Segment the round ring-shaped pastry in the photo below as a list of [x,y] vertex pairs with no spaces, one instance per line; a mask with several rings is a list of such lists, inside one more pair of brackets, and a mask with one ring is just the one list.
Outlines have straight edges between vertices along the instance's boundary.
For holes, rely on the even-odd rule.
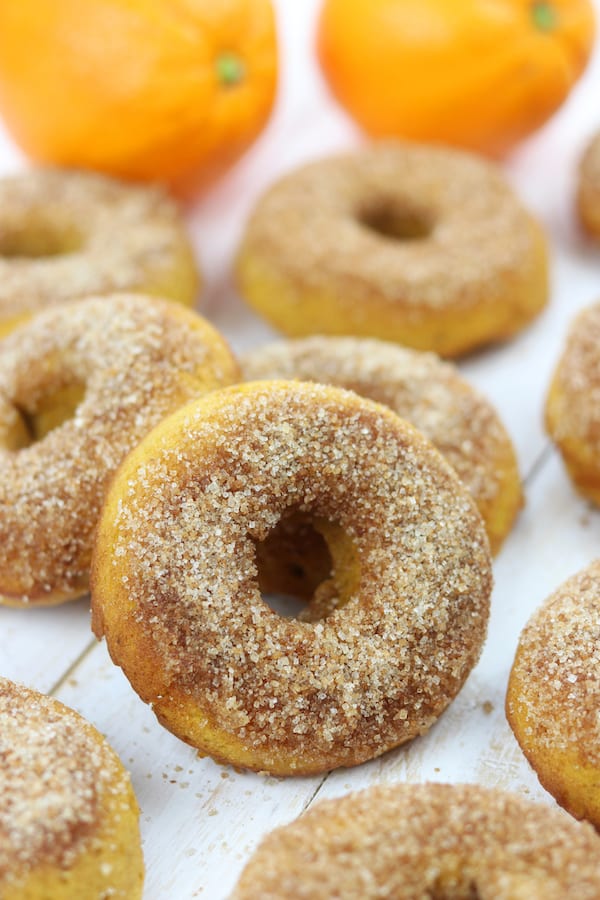
[[242,373],[247,380],[280,378],[308,380],[350,389],[361,395],[386,405],[421,431],[447,459],[471,493],[484,520],[493,554],[498,552],[523,502],[521,484],[514,449],[505,428],[490,403],[460,376],[455,368],[432,355],[417,352],[383,341],[343,337],[316,337],[277,342],[248,353],[241,359]]
[[230,900],[327,900],[337,896],[349,900],[415,900],[419,898],[477,898],[485,900],[593,900],[600,895],[600,839],[589,825],[575,822],[561,811],[534,804],[514,794],[472,785],[432,784],[381,785],[338,799],[320,802],[288,826],[280,827],[265,837],[243,872]]
[[40,169],[0,180],[0,336],[7,333],[35,312],[53,305],[85,296],[122,291],[136,291],[161,296],[193,307],[199,288],[198,272],[177,206],[160,187],[134,185],[90,173],[44,169]]
[[548,432],[560,451],[567,470],[577,489],[585,496],[600,506],[600,371],[600,303],[581,311],[570,327],[565,349],[558,363],[552,379],[546,403],[546,425]]
[[509,682],[506,704],[508,720],[522,749],[544,787],[575,817],[588,819],[600,830],[600,722],[598,716],[600,705],[600,561],[596,561],[587,568],[569,579],[534,613],[521,635]]
[[1,900],[36,900],[41,897],[56,900],[79,900],[83,897],[134,899],[141,898],[144,870],[138,822],[138,808],[129,777],[117,756],[100,733],[77,713],[50,697],[0,678],[0,884]]
[[[111,656],[166,728],[219,761],[277,774],[307,773],[360,763],[425,732],[455,696],[479,656],[486,629],[491,578],[488,543],[481,519],[469,494],[440,455],[418,432],[385,407],[337,388],[298,382],[254,382],[216,392],[165,419],[126,459],[111,486],[99,527],[92,571],[93,628],[98,636],[105,634]],[[320,519],[334,563],[334,576],[308,605],[309,621],[282,618],[264,602],[258,587],[255,547],[291,508]]]
[[577,197],[577,206],[581,222],[589,233],[589,234],[600,240],[600,133],[598,133],[588,145],[580,163]]
[[208,390],[237,380],[237,367],[223,339],[201,317],[177,304],[138,295],[117,295],[75,301],[38,314],[0,343],[0,603],[19,606],[53,604],[79,596],[87,590],[93,536],[106,486],[114,470],[132,447],[167,414]]
[[313,163],[284,178],[264,195],[251,218],[237,259],[240,290],[250,304],[287,335],[332,334],[378,337],[450,357],[516,333],[542,309],[548,297],[547,250],[541,228],[523,208],[494,165],[459,151],[431,146],[384,143],[358,152]]

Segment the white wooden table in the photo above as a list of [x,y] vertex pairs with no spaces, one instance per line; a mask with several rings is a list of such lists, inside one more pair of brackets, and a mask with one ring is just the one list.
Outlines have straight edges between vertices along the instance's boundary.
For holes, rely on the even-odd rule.
[[[526,507],[495,564],[495,585],[489,635],[483,658],[458,698],[428,735],[371,763],[325,776],[284,780],[240,773],[197,758],[193,750],[162,729],[90,633],[88,599],[50,610],[0,610],[0,674],[49,692],[86,715],[107,737],[130,770],[140,805],[147,873],[145,899],[226,898],[261,834],[295,817],[316,800],[380,782],[436,780],[473,781],[505,787],[552,804],[529,769],[504,719],[503,704],[507,677],[520,629],[536,606],[568,576],[591,561],[600,552],[600,513],[576,496],[543,430],[542,410],[549,377],[563,344],[567,324],[578,309],[600,298],[600,252],[581,236],[573,215],[574,168],[587,136],[600,125],[600,57],[599,53],[561,113],[504,164],[508,179],[549,231],[553,253],[552,299],[546,311],[518,338],[459,363],[464,374],[491,397],[516,443],[526,492]],[[360,139],[350,121],[328,96],[314,60],[311,37],[317,0],[279,0],[283,69],[279,101],[269,128],[240,164],[188,213],[191,231],[205,274],[206,288],[198,308],[228,336],[235,350],[249,348],[275,335],[243,305],[231,284],[231,264],[240,233],[254,199],[278,174],[307,159],[356,145]],[[7,137],[0,132],[0,172],[16,171],[26,165]]]

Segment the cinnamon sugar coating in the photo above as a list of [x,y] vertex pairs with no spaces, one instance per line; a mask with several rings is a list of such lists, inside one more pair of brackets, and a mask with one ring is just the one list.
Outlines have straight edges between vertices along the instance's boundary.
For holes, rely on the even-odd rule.
[[[52,698],[0,677],[0,874],[0,895],[4,898],[23,897],[140,897],[143,872],[137,819],[138,812],[128,776],[116,755],[99,733],[75,712]],[[83,857],[92,859],[88,882],[73,882]],[[124,878],[130,892],[123,890],[117,855],[124,852],[130,874]],[[48,893],[50,881],[45,881],[50,871],[55,871],[60,885],[56,893]],[[37,894],[33,888],[38,871],[42,873]],[[120,846],[125,834],[131,839],[127,846]]]
[[529,802],[516,795],[472,785],[424,784],[399,784],[392,786],[378,786],[342,798],[318,803],[293,823],[273,831],[262,842],[245,869],[230,900],[330,900],[333,896],[353,900],[421,900],[432,897],[449,897],[464,900],[593,900],[600,896],[600,840],[589,826],[576,823],[560,811]]
[[165,415],[206,391],[237,379],[237,368],[225,343],[211,326],[194,313],[167,301],[136,295],[116,295],[81,300],[41,313],[0,342],[0,602],[17,605],[54,603],[82,595],[87,590],[92,541],[106,484],[124,456]]
[[55,169],[35,169],[26,173],[0,179],[0,336],[38,310],[81,297],[121,291],[138,291],[172,298],[188,305],[193,305],[199,286],[199,278],[177,206],[162,189],[122,182],[99,174]]
[[597,239],[600,239],[600,132],[593,137],[586,148],[579,167],[578,179],[577,206],[581,222],[589,233]]
[[521,635],[507,693],[507,715],[515,735],[541,782],[566,809],[579,818],[586,818],[600,829],[600,560],[569,579],[534,613]]
[[465,152],[447,148],[406,143],[382,142],[349,154],[312,162],[280,180],[260,199],[250,219],[238,257],[238,280],[243,297],[259,312],[287,335],[331,334],[379,337],[450,357],[515,333],[536,315],[547,301],[548,279],[545,239],[539,226],[524,209],[495,166]]
[[566,467],[578,490],[596,503],[600,503],[600,302],[579,313],[571,324],[564,351],[554,372],[546,403],[546,424],[549,434],[560,450]]
[[522,504],[522,492],[515,454],[510,438],[491,404],[461,377],[457,369],[431,354],[420,353],[379,340],[361,338],[315,336],[308,338],[276,342],[247,353],[239,362],[246,379],[281,378],[316,381],[356,391],[360,395],[387,405],[400,416],[407,419],[431,441],[453,467],[474,498],[484,520],[493,552],[498,551]]
[[[98,533],[92,576],[93,630],[105,635],[111,655],[163,724],[204,753],[241,766],[281,774],[314,772],[367,760],[426,731],[455,696],[479,656],[486,629],[491,581],[488,544],[479,513],[453,471],[425,439],[388,409],[341,389],[308,383],[278,381],[252,383],[216,392],[166,419],[129,455],[110,488]],[[255,547],[291,509],[336,526],[330,545],[335,576],[309,604],[303,620],[282,618],[265,603],[258,588]]]

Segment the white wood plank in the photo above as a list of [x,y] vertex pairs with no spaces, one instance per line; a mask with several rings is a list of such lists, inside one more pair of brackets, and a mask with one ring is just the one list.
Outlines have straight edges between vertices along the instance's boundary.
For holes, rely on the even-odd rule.
[[57,691],[57,697],[83,714],[105,735],[131,773],[134,788],[141,810],[141,823],[147,874],[144,900],[184,899],[199,896],[219,900],[229,894],[245,861],[251,853],[260,835],[301,814],[323,777],[279,779],[234,771],[231,767],[223,767],[208,759],[200,759],[194,751],[160,726],[150,708],[139,699],[120,670],[110,662],[105,645],[97,645]]
[[63,674],[94,640],[90,626],[89,597],[62,606],[42,609],[14,609],[0,606],[0,675],[29,685],[45,692],[50,691]]
[[145,897],[226,897],[244,863],[262,835],[277,825],[294,819],[314,797],[321,799],[382,782],[439,780],[455,782],[472,781],[515,790],[541,801],[552,803],[523,757],[505,721],[503,708],[506,683],[520,629],[532,611],[563,580],[594,557],[600,544],[600,514],[575,495],[556,453],[549,455],[532,480],[526,510],[495,566],[496,584],[488,641],[481,661],[459,697],[427,736],[357,769],[336,771],[327,778],[275,779],[235,771],[198,758],[193,751],[160,727],[149,708],[138,699],[120,671],[111,664],[103,644],[95,647],[58,690],[58,696],[92,720],[108,738],[130,770],[142,811],[142,824],[148,873]]
[[[242,866],[263,833],[299,814],[313,798],[332,796],[376,782],[432,779],[502,785],[552,803],[525,761],[504,719],[503,702],[506,680],[520,629],[534,608],[568,576],[592,560],[600,550],[600,513],[576,497],[555,453],[544,460],[528,483],[526,508],[495,565],[496,583],[488,642],[482,660],[461,695],[425,738],[354,770],[341,770],[326,778],[278,780],[224,769],[203,759],[161,728],[108,658],[103,645],[90,646],[88,600],[49,610],[0,610],[0,673],[48,691],[58,684],[58,697],[81,711],[105,733],[131,771],[140,806],[148,875],[144,899],[201,897],[219,900],[227,896]],[[553,285],[550,306],[527,330],[508,343],[474,355],[459,364],[464,374],[492,398],[515,441],[523,473],[529,474],[548,443],[542,428],[543,404],[549,378],[563,344],[566,328],[575,310],[600,297],[600,253],[581,237],[573,213],[574,166],[587,136],[600,122],[589,113],[596,108],[600,81],[600,58],[598,54],[568,104],[539,134],[521,146],[504,165],[509,180],[547,228],[553,245]],[[358,144],[361,139],[351,121],[326,92],[314,59],[312,31],[319,0],[297,4],[277,0],[282,50],[281,98],[269,127],[245,158],[187,213],[193,238],[203,265],[206,285],[200,308],[240,350],[273,338],[276,334],[244,305],[235,291],[232,264],[244,223],[256,197],[274,178],[303,161]],[[0,173],[22,168],[24,159],[0,129]]]

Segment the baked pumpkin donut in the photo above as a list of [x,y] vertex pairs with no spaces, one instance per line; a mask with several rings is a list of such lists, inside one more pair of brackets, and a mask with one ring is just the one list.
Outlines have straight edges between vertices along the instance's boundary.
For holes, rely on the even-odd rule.
[[199,288],[198,272],[177,206],[160,187],[135,185],[92,173],[50,169],[39,169],[0,180],[0,336],[7,333],[35,312],[53,305],[85,296],[122,291],[137,291],[172,299],[193,307]]
[[546,242],[540,227],[523,208],[494,165],[458,150],[413,144],[382,143],[356,153],[315,162],[282,179],[260,200],[250,220],[239,253],[237,268],[240,291],[251,306],[287,335],[332,334],[378,337],[448,356],[463,354],[481,345],[511,336],[526,324],[545,306],[548,290]]
[[578,178],[577,207],[581,221],[588,233],[600,240],[600,132],[590,142],[582,158],[579,168]]
[[369,339],[315,336],[307,338],[274,343],[248,353],[240,360],[243,376],[249,380],[279,378],[315,381],[350,389],[365,397],[387,405],[400,416],[408,420],[430,440],[453,467],[474,498],[484,521],[493,553],[498,552],[524,500],[514,449],[505,428],[490,403],[460,376],[455,368],[430,354],[421,353],[386,342]]
[[333,896],[351,900],[421,900],[425,898],[477,898],[490,900],[595,900],[600,894],[600,839],[590,826],[575,822],[560,811],[530,802],[514,794],[475,785],[432,784],[377,786],[342,798],[318,803],[297,820],[266,835],[243,872],[230,900],[330,900]]
[[567,580],[533,615],[521,635],[509,682],[506,704],[508,720],[522,749],[544,787],[574,816],[587,819],[600,830],[600,722],[597,715],[600,705],[600,561],[596,561],[581,572]]
[[87,591],[92,542],[105,488],[118,464],[143,435],[174,409],[207,391],[237,379],[237,366],[222,338],[201,317],[179,305],[141,295],[116,295],[75,301],[38,314],[0,342],[0,603],[17,606],[48,605],[77,597]]
[[547,430],[560,451],[567,470],[577,489],[596,504],[600,504],[600,406],[598,399],[600,392],[600,303],[581,311],[571,325],[564,351],[555,370],[548,393],[545,413]]
[[78,714],[52,698],[0,677],[0,876],[0,895],[3,900],[80,900],[84,898],[141,898],[144,870],[138,822],[139,812],[129,777],[117,756],[100,733]]
[[[236,386],[207,396],[163,421],[125,460],[111,486],[99,526],[92,570],[93,628],[98,637],[105,635],[111,656],[164,725],[181,738],[219,761],[280,775],[310,773],[360,763],[427,731],[458,691],[479,656],[486,629],[491,578],[488,544],[481,519],[468,493],[437,451],[414,429],[386,408],[337,388],[299,382],[267,381]],[[319,519],[333,559],[334,574],[309,603],[304,620],[282,618],[263,601],[257,582],[255,543],[264,539],[284,513],[293,509]]]

